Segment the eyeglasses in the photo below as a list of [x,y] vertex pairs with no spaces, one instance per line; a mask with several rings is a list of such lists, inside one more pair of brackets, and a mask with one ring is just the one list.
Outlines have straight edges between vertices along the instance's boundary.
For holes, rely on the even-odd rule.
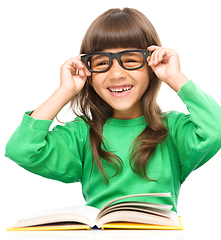
[[147,58],[149,55],[149,50],[143,49],[131,49],[133,50],[128,50],[116,53],[102,52],[97,52],[81,56],[82,61],[90,72],[95,73],[100,73],[108,71],[111,68],[113,59],[117,59],[121,67],[127,70],[136,70],[141,68],[145,65]]

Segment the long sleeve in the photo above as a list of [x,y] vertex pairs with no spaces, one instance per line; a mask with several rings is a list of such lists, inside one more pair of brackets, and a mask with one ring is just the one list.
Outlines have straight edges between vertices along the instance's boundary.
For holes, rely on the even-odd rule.
[[6,156],[27,170],[44,177],[68,183],[69,182],[74,182],[81,181],[82,173],[82,162],[87,132],[84,121],[79,118],[72,122],[65,124],[65,126],[56,126],[52,131],[48,131],[52,121],[46,120],[35,120],[27,114],[25,114],[21,123],[8,142],[6,146]]
[[183,182],[190,173],[201,166],[215,155],[221,147],[221,107],[212,97],[205,93],[192,81],[188,81],[181,89],[178,93],[178,95],[186,105],[187,108],[190,114],[186,114],[175,112],[171,112],[168,117],[170,135],[173,140],[173,146],[176,150],[181,166],[181,182]]

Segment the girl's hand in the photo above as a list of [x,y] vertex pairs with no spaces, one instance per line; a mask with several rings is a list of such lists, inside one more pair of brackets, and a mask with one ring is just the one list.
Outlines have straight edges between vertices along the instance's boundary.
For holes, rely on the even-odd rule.
[[72,96],[74,96],[81,91],[81,90],[85,84],[86,80],[88,76],[91,76],[91,73],[86,69],[85,65],[81,62],[80,55],[78,57],[72,58],[68,60],[61,66],[60,71],[60,87],[70,92]]
[[80,56],[67,60],[61,67],[60,72],[60,87],[42,104],[31,114],[32,117],[36,119],[53,120],[64,106],[79,92],[80,92],[84,85],[88,76],[92,75],[91,74],[86,68],[80,59]]
[[155,73],[158,78],[166,83],[172,88],[176,91],[180,91],[179,90],[183,84],[184,85],[188,80],[186,76],[181,72],[180,67],[180,62],[178,54],[173,50],[172,49],[155,46],[151,46],[147,48],[147,49],[152,52],[151,56],[147,59],[148,64],[152,69]]

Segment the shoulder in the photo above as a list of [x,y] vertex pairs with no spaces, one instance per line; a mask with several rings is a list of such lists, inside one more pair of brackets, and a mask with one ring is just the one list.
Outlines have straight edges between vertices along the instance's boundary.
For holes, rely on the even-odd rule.
[[87,124],[87,118],[83,115],[81,116],[76,117],[73,121],[69,122],[68,121],[65,125],[70,127],[77,126],[82,126],[80,127],[84,128],[88,129],[89,128],[89,124]]
[[67,134],[73,137],[74,135],[79,138],[83,137],[84,138],[88,136],[89,134],[90,128],[88,124],[86,122],[86,117],[84,116],[79,116],[81,117],[76,117],[73,121],[69,122],[66,122],[65,125],[57,125],[53,128],[52,132],[59,132],[65,134]]
[[182,112],[174,111],[169,111],[171,112],[166,112],[162,115],[164,120],[163,120],[165,125],[170,128],[171,127],[178,124],[182,122],[190,121],[190,114],[186,114]]

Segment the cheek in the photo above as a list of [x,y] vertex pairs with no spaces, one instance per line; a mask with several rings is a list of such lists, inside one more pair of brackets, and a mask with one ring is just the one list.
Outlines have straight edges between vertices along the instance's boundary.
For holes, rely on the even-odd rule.
[[102,84],[101,83],[97,77],[91,77],[89,84],[93,87],[94,91],[101,97],[102,97],[102,87],[101,89]]
[[98,86],[101,82],[101,76],[100,75],[96,73],[92,73],[92,75],[88,78],[89,82],[92,87],[96,88],[96,86]]
[[147,88],[148,88],[151,77],[153,71],[152,70],[149,66],[146,66],[146,68],[144,74],[144,82],[147,86]]
[[104,85],[107,77],[106,74],[107,73],[92,73],[92,76],[90,78],[90,82],[89,82],[92,87],[93,87],[96,92],[100,92],[103,87],[104,89]]
[[146,89],[148,88],[151,76],[151,72],[149,68],[150,67],[146,68],[148,67],[144,67],[138,74],[134,74],[133,76],[131,75],[132,78],[136,79],[137,83],[141,86],[144,86],[142,87]]
[[153,71],[151,67],[146,64],[145,67],[145,69],[148,80],[150,80],[153,73]]

